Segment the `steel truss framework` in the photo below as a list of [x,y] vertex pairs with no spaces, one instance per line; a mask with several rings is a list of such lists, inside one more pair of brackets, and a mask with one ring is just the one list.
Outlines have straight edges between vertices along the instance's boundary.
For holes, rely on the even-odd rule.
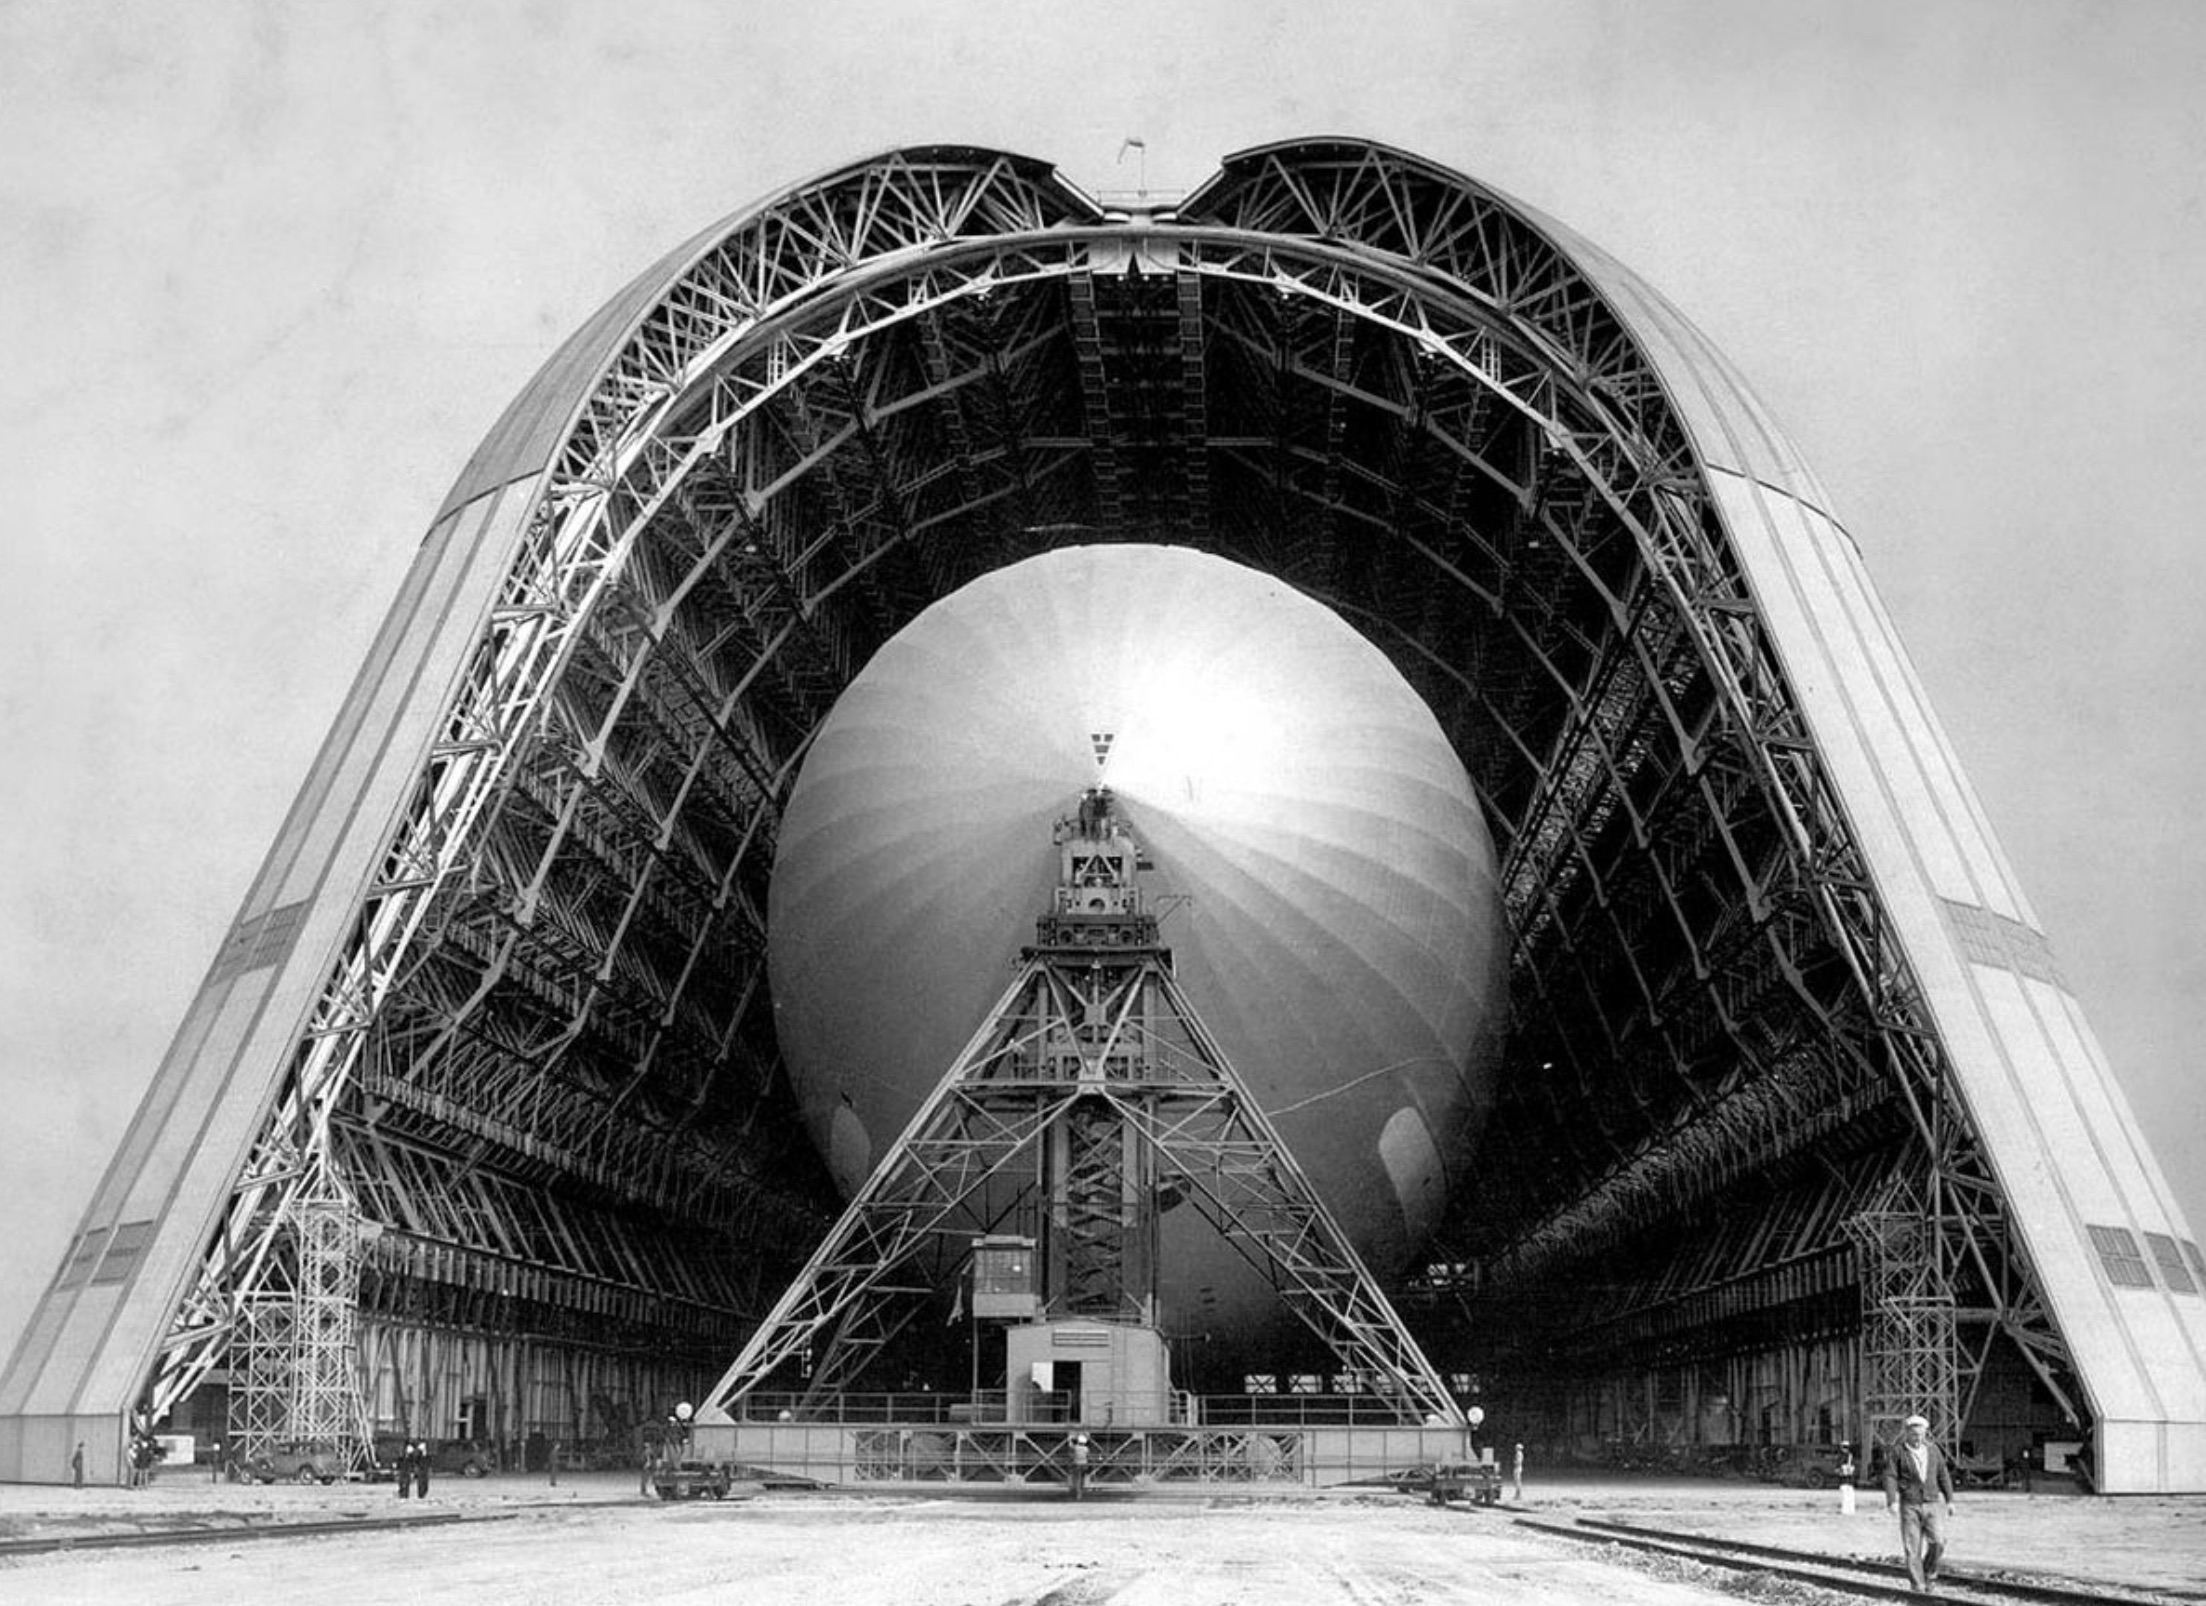
[[[1115,1264],[1096,1280],[1110,1285],[1099,1307],[1080,1278],[1101,1257],[1096,1240],[1147,1234],[1145,1209],[1094,1211],[1105,1220],[1080,1221],[1082,1166],[1100,1153],[1116,1157],[1113,1196],[1133,1177],[1147,1202],[1177,1195],[1269,1281],[1348,1373],[1366,1376],[1408,1423],[1461,1423],[1462,1412],[1266,1115],[1251,1097],[1173,974],[1152,919],[1142,915],[1105,939],[1044,922],[1044,945],[1028,950],[1017,976],[705,1402],[707,1410],[739,1414],[748,1396],[818,1349],[797,1414],[848,1388],[939,1282],[897,1285],[925,1253],[950,1264],[979,1233],[1054,1220],[1069,1275],[1051,1301],[1055,1313],[1140,1317],[1148,1308]],[[1062,1186],[1049,1152],[1072,1150]]]
[[286,1442],[308,1442],[327,1447],[343,1462],[354,1465],[366,1458],[370,1427],[360,1386],[358,1323],[364,1224],[357,1206],[327,1185],[298,1201],[289,1224],[290,1242],[279,1271],[241,1305],[228,1398],[227,1442],[233,1462],[246,1463]]
[[288,1294],[260,1294],[240,1299],[229,1352],[230,1376],[228,1427],[235,1458],[247,1459],[290,1438],[292,1405],[297,1383],[296,1348],[297,1302]]
[[[1144,1486],[1160,1482],[1299,1484],[1314,1480],[1305,1434],[1293,1431],[1242,1428],[1091,1432],[1083,1476],[1090,1484]],[[955,1482],[1069,1482],[1074,1467],[1070,1436],[1062,1430],[974,1429],[917,1430],[906,1428],[858,1433],[852,1480],[860,1483]]]
[[1957,1424],[1963,1420],[1956,1338],[1956,1303],[1950,1287],[1925,1270],[1938,1264],[1928,1239],[1930,1227],[1919,1209],[1889,1208],[1862,1212],[1847,1224],[1857,1246],[1863,1314],[1863,1412],[1873,1440],[1894,1442],[1906,1416],[1921,1411],[1931,1422]]
[[[780,1093],[763,979],[764,895],[779,805],[815,725],[858,665],[928,600],[995,566],[1063,540],[1190,542],[1281,576],[1356,621],[1422,691],[1465,757],[1503,854],[1517,1031],[1477,1178],[1446,1227],[1444,1291],[1495,1337],[1543,1338],[1511,1314],[1564,1281],[1603,1291],[1619,1338],[1771,1268],[1749,1249],[1679,1280],[1680,1247],[1775,1188],[1822,1200],[1896,1136],[1926,1223],[1931,1275],[1982,1344],[2003,1333],[2057,1386],[2068,1363],[1892,926],[1661,380],[1581,269],[1518,209],[1458,176],[1378,146],[1317,142],[1248,153],[1174,208],[1108,213],[1034,161],[963,149],[899,152],[785,194],[694,249],[646,304],[565,428],[430,757],[162,1354],[155,1403],[174,1401],[222,1357],[236,1314],[257,1297],[310,1158],[330,1158],[376,1220],[436,1253],[541,1267],[561,1280],[554,1305],[601,1297],[747,1327],[785,1246],[819,1231],[826,1192]],[[1844,1232],[1825,1220],[1816,1253],[1843,1255]]]

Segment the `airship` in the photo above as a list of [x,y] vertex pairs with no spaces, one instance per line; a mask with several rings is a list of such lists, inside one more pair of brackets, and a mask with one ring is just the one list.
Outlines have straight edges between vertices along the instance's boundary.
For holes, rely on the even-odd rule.
[[[793,786],[779,834],[769,893],[769,973],[779,1038],[806,1126],[846,1197],[858,1189],[986,1016],[1049,903],[1059,863],[1051,832],[1089,790],[1104,787],[1152,866],[1143,877],[1186,994],[1369,1267],[1384,1279],[1407,1265],[1445,1204],[1488,1107],[1506,1018],[1506,946],[1492,844],[1465,767],[1424,701],[1378,649],[1332,610],[1277,578],[1187,547],[1120,543],[1060,548],[990,572],[932,604],[875,653],[826,718]],[[1248,1348],[1286,1325],[1271,1287],[1186,1210],[1161,1233],[1158,1306],[1166,1333]]]

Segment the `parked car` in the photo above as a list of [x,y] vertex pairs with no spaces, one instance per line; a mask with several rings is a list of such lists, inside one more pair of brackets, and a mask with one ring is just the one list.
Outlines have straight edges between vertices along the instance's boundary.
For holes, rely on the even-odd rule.
[[263,1484],[285,1481],[331,1484],[346,1475],[346,1463],[329,1448],[306,1443],[286,1443],[252,1457],[243,1466],[244,1475]]
[[[480,1441],[458,1440],[434,1441],[430,1443],[430,1464],[432,1475],[455,1475],[471,1478],[480,1478],[501,1469],[496,1447]],[[395,1466],[408,1441],[402,1435],[377,1435],[372,1446],[374,1477],[387,1481],[395,1476]]]
[[500,1470],[500,1459],[494,1446],[476,1441],[434,1441],[431,1446],[431,1465],[434,1473],[455,1474],[470,1478],[479,1478]]
[[1763,1445],[1757,1461],[1757,1473],[1765,1481],[1820,1489],[1835,1487],[1840,1481],[1840,1468],[1852,1459],[1856,1484],[1863,1482],[1863,1470],[1859,1461],[1850,1457],[1847,1447],[1837,1444]]

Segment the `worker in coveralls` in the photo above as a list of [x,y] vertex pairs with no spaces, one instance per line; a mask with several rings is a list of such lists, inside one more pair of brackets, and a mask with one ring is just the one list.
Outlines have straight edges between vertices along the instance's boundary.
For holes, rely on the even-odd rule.
[[1886,1459],[1884,1481],[1888,1509],[1899,1511],[1903,1557],[1912,1585],[1917,1591],[1930,1592],[1936,1583],[1945,1544],[1944,1521],[1950,1514],[1954,1491],[1950,1471],[1940,1448],[1927,1439],[1928,1420],[1919,1414],[1906,1417],[1901,1441]]
[[1088,1470],[1090,1447],[1087,1435],[1083,1433],[1073,1435],[1070,1445],[1071,1463],[1070,1486],[1071,1497],[1076,1501],[1082,1498]]

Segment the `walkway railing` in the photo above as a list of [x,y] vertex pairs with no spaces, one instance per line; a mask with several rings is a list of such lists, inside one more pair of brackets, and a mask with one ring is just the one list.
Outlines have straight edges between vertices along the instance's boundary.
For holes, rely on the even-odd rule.
[[1084,1409],[1077,1391],[1029,1394],[1014,1420],[1006,1390],[983,1390],[975,1394],[916,1391],[830,1394],[811,1399],[799,1393],[753,1393],[734,1403],[737,1421],[880,1425],[1135,1427],[1140,1426],[1301,1428],[1308,1427],[1398,1427],[1418,1425],[1405,1422],[1400,1401],[1382,1395],[1197,1395],[1175,1391],[1167,1422],[1134,1424],[1106,1405]]

